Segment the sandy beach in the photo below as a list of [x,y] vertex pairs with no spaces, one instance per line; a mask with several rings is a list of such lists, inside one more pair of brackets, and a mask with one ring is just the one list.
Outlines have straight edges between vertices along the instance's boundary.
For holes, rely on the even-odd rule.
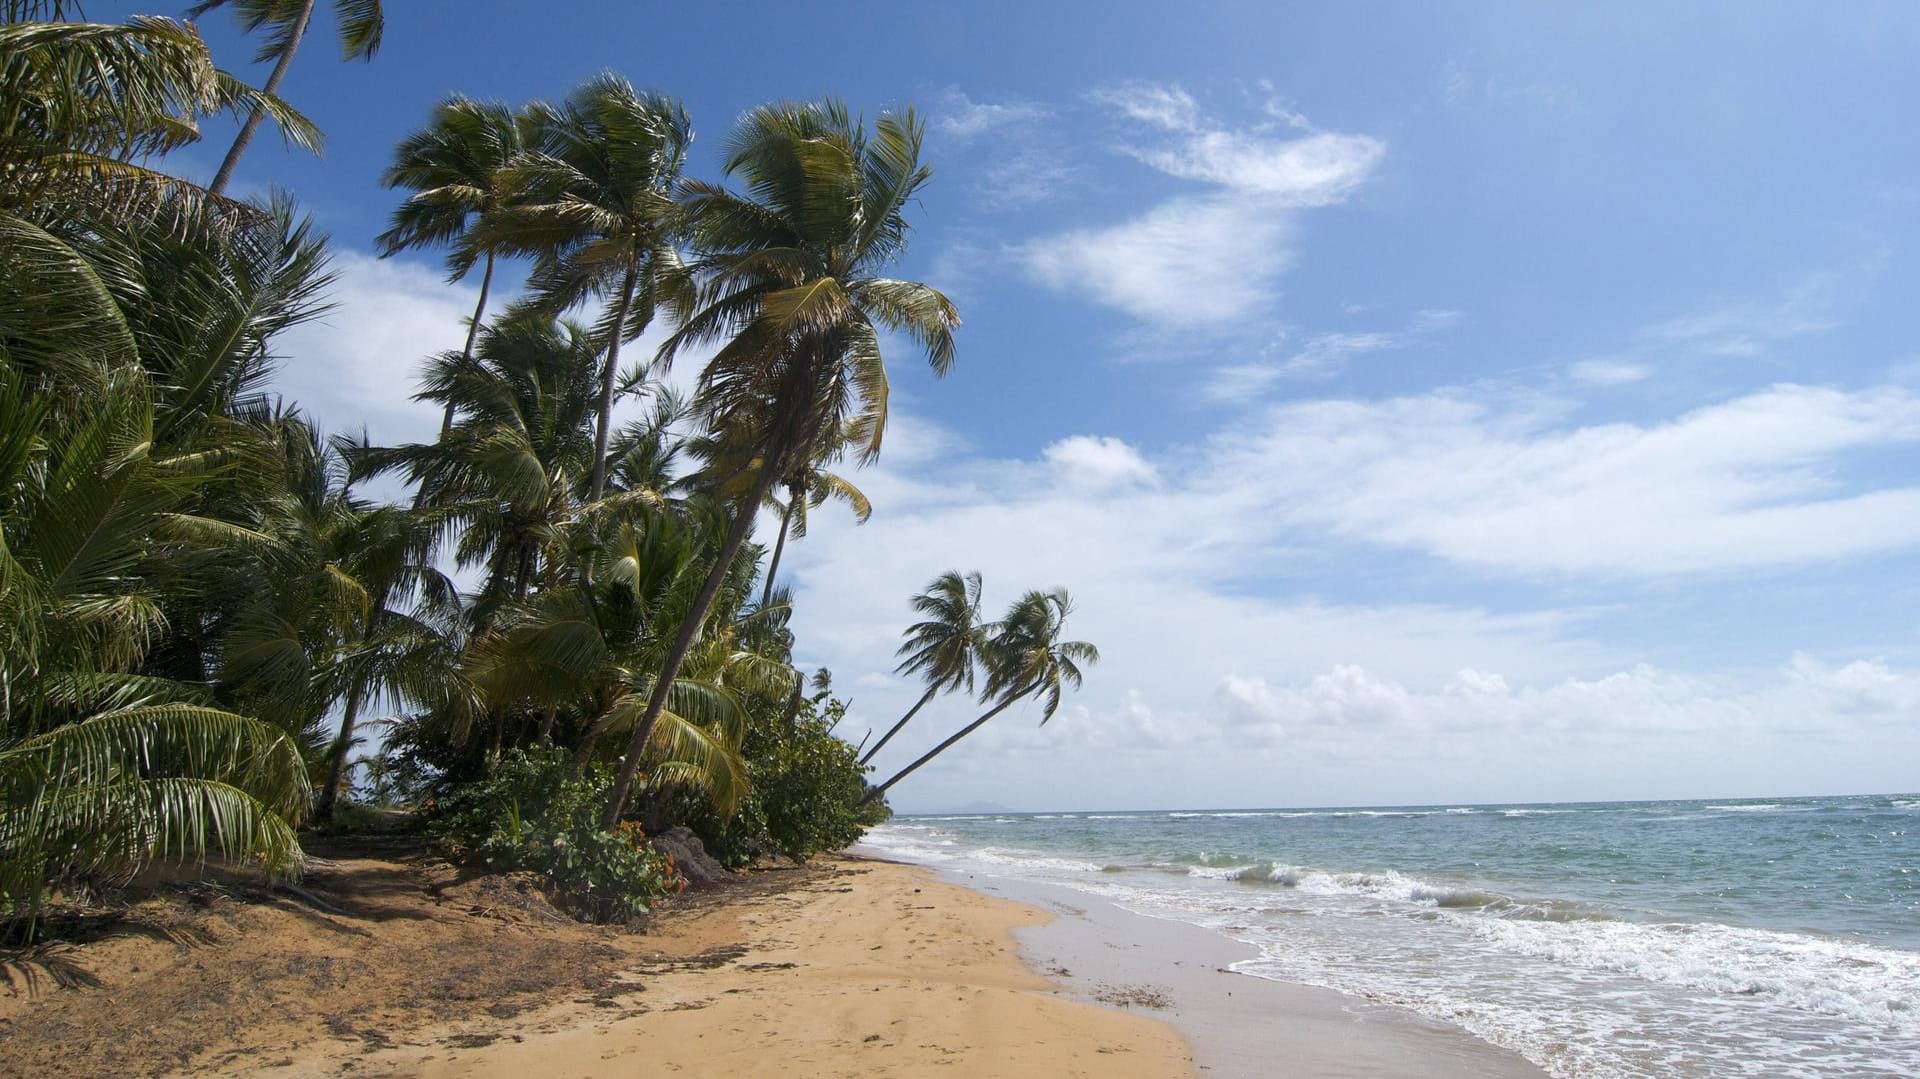
[[832,863],[792,887],[728,903],[684,918],[667,918],[648,941],[658,952],[623,992],[586,1004],[568,1003],[503,1022],[452,1023],[382,1052],[310,1058],[266,1074],[293,1076],[351,1074],[388,1076],[557,1077],[652,1075],[920,1076],[924,1075],[1161,1077],[1193,1074],[1187,1044],[1174,1028],[1146,1016],[1069,999],[1020,960],[1011,932],[1048,920],[1046,913],[935,880],[924,870],[895,864],[852,860]]
[[[130,1074],[312,1076],[608,1077],[653,1075],[926,1076],[1537,1075],[1522,1061],[1445,1027],[1329,992],[1230,974],[1231,942],[1087,901],[1030,891],[1010,898],[987,894],[1006,882],[953,883],[922,867],[850,857],[748,875],[734,886],[675,905],[641,934],[560,921],[497,878],[458,882],[427,866],[368,860],[342,862],[309,882],[332,914],[284,901],[224,903],[167,929],[107,939],[77,953],[95,984],[0,997],[0,1032],[19,1075]],[[214,968],[232,972],[214,985],[195,982]],[[119,1009],[129,997],[152,1002],[151,1009]]]

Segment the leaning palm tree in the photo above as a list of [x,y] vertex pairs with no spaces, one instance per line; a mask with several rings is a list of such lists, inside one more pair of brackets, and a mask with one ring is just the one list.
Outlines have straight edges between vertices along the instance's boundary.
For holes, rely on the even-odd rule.
[[527,139],[532,148],[508,174],[526,193],[523,201],[497,209],[471,235],[471,242],[491,250],[534,257],[531,285],[547,309],[559,313],[594,295],[610,304],[596,331],[605,351],[589,500],[599,500],[605,486],[612,406],[617,393],[619,348],[645,330],[678,272],[679,211],[671,198],[692,136],[688,114],[678,101],[659,93],[638,91],[622,77],[608,72],[586,81],[559,106],[529,106]]
[[[669,512],[634,514],[592,556],[600,563],[596,572],[510,605],[469,656],[470,679],[499,711],[520,707],[540,716],[539,739],[555,733],[557,717],[565,716],[578,763],[591,760],[604,733],[623,730],[635,720],[649,695],[659,652],[699,578],[710,544],[695,524]],[[729,814],[745,794],[747,779],[739,748],[745,736],[745,692],[775,699],[784,697],[799,677],[789,665],[738,645],[736,633],[718,633],[702,641],[669,690],[671,706],[652,732],[646,749],[655,782],[686,782],[707,792],[721,811]]]
[[937,376],[951,368],[957,313],[948,298],[925,284],[879,276],[905,249],[909,229],[905,208],[932,174],[920,158],[924,126],[911,109],[878,117],[871,132],[836,101],[819,104],[776,104],[755,109],[739,123],[729,142],[724,172],[743,181],[744,194],[697,181],[683,185],[699,254],[694,268],[699,287],[658,357],[664,365],[689,346],[724,341],[702,374],[696,407],[722,450],[715,471],[719,493],[734,500],[733,520],[698,600],[689,609],[610,793],[606,822],[616,822],[639,764],[639,752],[665,702],[665,689],[701,631],[728,567],[752,528],[753,518],[776,482],[816,459],[825,445],[849,431],[861,463],[879,455],[887,417],[887,378],[877,329],[898,330],[917,340]]
[[1058,710],[1066,685],[1078,687],[1084,678],[1080,665],[1098,662],[1098,648],[1087,642],[1062,640],[1066,617],[1073,607],[1066,589],[1056,588],[1046,592],[1030,591],[1011,607],[986,651],[988,678],[982,695],[996,702],[991,709],[867,793],[862,804],[881,798],[886,791],[1015,703],[1029,697],[1043,698],[1042,725]]
[[[255,57],[255,63],[275,62],[260,92],[270,97],[276,94],[311,23],[317,0],[201,0],[189,10],[189,17],[197,18],[216,8],[232,7],[244,32],[266,30],[267,38]],[[338,40],[344,60],[370,60],[379,48],[384,28],[384,15],[381,0],[334,0]],[[216,195],[222,194],[267,112],[258,105],[250,110],[207,190]]]
[[[485,264],[462,355],[463,361],[470,361],[483,320],[495,270],[497,252],[491,246],[475,245],[471,236],[478,221],[512,203],[522,193],[511,167],[527,147],[525,121],[508,106],[454,95],[437,105],[427,126],[404,139],[395,152],[395,161],[382,176],[383,185],[412,192],[392,214],[389,229],[377,238],[382,258],[410,249],[448,247],[445,263],[450,282],[464,279],[478,260]],[[443,432],[453,425],[453,405],[449,402],[443,418]]]
[[979,609],[982,578],[978,571],[963,575],[950,570],[933,580],[924,592],[912,598],[912,607],[926,618],[908,628],[897,654],[904,657],[896,670],[902,674],[917,674],[926,680],[927,689],[915,703],[858,762],[866,765],[936,694],[964,689],[971,695],[982,649],[997,627],[980,622]]
[[778,504],[781,514],[777,537],[764,576],[761,606],[771,604],[784,548],[788,539],[800,539],[806,536],[809,509],[819,507],[829,500],[843,501],[853,513],[856,523],[864,524],[872,515],[872,505],[866,495],[848,479],[812,463],[789,476],[786,482],[787,497]]

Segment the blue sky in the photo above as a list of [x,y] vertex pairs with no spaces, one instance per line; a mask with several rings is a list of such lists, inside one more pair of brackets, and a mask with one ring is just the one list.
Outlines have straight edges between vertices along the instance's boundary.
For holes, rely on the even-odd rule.
[[[697,126],[693,173],[709,175],[730,118],[762,100],[835,94],[869,113],[910,100],[926,114],[935,171],[903,272],[950,291],[965,316],[958,372],[938,383],[895,345],[896,422],[882,465],[858,477],[878,507],[870,525],[826,519],[790,555],[806,662],[830,665],[856,706],[852,729],[886,725],[918,692],[887,673],[907,594],[946,567],[983,569],[996,606],[1027,586],[1068,584],[1081,602],[1073,627],[1107,652],[1089,685],[1045,729],[1017,710],[898,790],[900,807],[931,810],[983,800],[1024,808],[1370,803],[1842,792],[1911,788],[1920,772],[1919,461],[1920,142],[1910,137],[1920,10],[1907,5],[1182,5],[844,5],[797,22],[791,5],[468,4],[391,6],[385,47],[372,65],[341,65],[322,36],[300,58],[283,92],[329,133],[319,161],[262,141],[240,171],[243,186],[290,186],[338,242],[341,310],[289,340],[281,387],[329,422],[399,439],[432,430],[432,413],[404,401],[413,362],[457,341],[470,290],[442,285],[431,263],[369,258],[392,199],[376,182],[391,146],[448,90],[515,101],[559,94],[602,67],[684,97]],[[903,762],[970,716],[964,701],[944,700],[882,762]],[[204,26],[230,67],[250,53],[221,14]],[[208,172],[226,143],[218,130],[185,163]]]

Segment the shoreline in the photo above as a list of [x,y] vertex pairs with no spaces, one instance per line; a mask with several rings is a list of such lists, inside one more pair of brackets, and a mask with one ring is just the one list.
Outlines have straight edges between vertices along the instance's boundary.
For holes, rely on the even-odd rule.
[[[188,944],[141,932],[89,945],[80,955],[99,975],[89,984],[32,998],[0,993],[0,1027],[25,1077],[122,1073],[281,1077],[469,1077],[680,1075],[1084,1076],[1117,1079],[1293,1075],[1538,1078],[1538,1069],[1455,1028],[1327,990],[1239,975],[1226,968],[1250,954],[1235,941],[1201,928],[1139,915],[1065,887],[946,871],[855,851],[803,867],[754,870],[722,888],[667,905],[643,934],[561,920],[508,877],[461,878],[434,864],[346,860],[308,882],[340,908],[328,915],[264,895],[250,902],[227,898],[174,924]],[[130,993],[152,1000],[146,1012],[109,1006]],[[209,968],[226,972],[217,985],[196,982]],[[162,901],[149,917],[177,908]]]
[[1460,1028],[1396,1006],[1374,1003],[1323,987],[1267,979],[1232,970],[1232,964],[1258,956],[1258,949],[1202,927],[1130,912],[1101,897],[1062,886],[1010,877],[981,876],[954,869],[924,867],[942,879],[999,898],[1048,911],[1051,920],[1014,930],[1030,966],[1051,976],[1074,999],[1092,1002],[1125,997],[1128,989],[1148,991],[1161,1006],[1146,1012],[1175,1026],[1191,1045],[1196,1073],[1209,1079],[1277,1076],[1407,1079],[1545,1079],[1546,1072],[1523,1057]]

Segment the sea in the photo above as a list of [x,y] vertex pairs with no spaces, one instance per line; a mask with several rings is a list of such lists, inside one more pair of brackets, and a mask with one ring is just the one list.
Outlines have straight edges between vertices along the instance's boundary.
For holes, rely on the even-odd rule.
[[872,830],[864,842],[875,853],[949,870],[1054,883],[1103,897],[1132,912],[1210,928],[1258,951],[1234,969],[1251,976],[1327,987],[1458,1025],[1563,1077],[1920,1076],[1920,795],[1555,804],[906,816]]

